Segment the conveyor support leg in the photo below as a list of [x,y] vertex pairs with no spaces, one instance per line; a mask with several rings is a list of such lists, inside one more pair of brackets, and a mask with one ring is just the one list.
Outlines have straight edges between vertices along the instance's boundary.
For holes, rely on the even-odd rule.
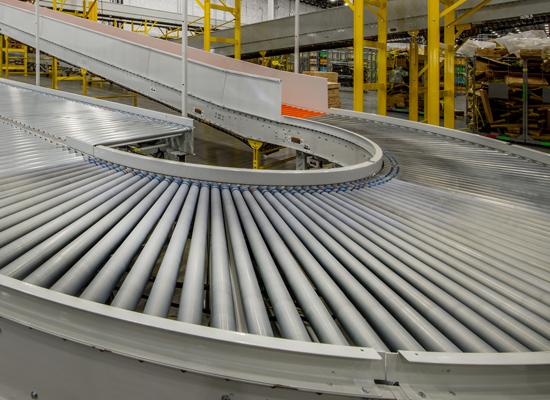
[[260,169],[260,152],[259,150],[263,144],[263,142],[254,140],[248,140],[249,143],[253,150],[253,169]]

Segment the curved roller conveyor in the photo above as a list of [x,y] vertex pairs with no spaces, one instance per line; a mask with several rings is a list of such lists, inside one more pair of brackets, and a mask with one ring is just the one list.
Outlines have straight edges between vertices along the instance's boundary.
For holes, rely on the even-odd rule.
[[[377,175],[357,181],[325,186],[275,187],[198,181],[137,170],[122,164],[106,164],[96,157],[70,151],[54,123],[33,119],[32,104],[28,114],[10,115],[11,109],[6,107],[0,135],[12,151],[3,153],[0,206],[0,275],[55,292],[106,305],[105,311],[120,309],[152,317],[152,321],[171,320],[218,328],[228,332],[246,332],[267,337],[372,349],[389,354],[399,351],[449,353],[538,353],[550,350],[550,267],[545,242],[548,234],[547,197],[550,168],[538,162],[471,142],[381,122],[335,115],[319,116],[312,120],[364,135],[385,148],[384,167]],[[71,120],[73,112],[82,115],[73,102],[56,98],[56,109]],[[30,99],[43,94],[28,92],[24,94]],[[59,127],[71,132],[64,120]],[[19,89],[10,87],[10,93],[19,94]],[[161,122],[146,122],[161,127]]]
[[[238,110],[230,91],[191,93],[191,101],[209,123],[233,132],[325,158],[336,164],[337,168],[300,171],[260,171],[193,165],[116,151],[113,145],[191,134],[190,120],[13,83],[0,81],[0,137],[4,143],[0,165],[0,349],[12,363],[9,368],[0,362],[0,395],[22,395],[36,389],[55,398],[64,398],[93,380],[89,398],[105,397],[100,386],[116,397],[166,398],[186,390],[197,398],[314,399],[321,393],[328,398],[498,398],[535,397],[550,392],[550,266],[548,259],[550,158],[544,154],[456,131],[387,118],[337,110],[305,120],[280,115],[281,97]],[[245,84],[261,98],[260,88],[285,96],[281,81],[208,65],[202,59],[192,67],[230,85]],[[58,371],[30,361],[32,355],[59,358]],[[70,379],[62,392],[54,383],[59,372]],[[218,103],[200,96],[222,96]],[[23,378],[23,370],[31,378],[32,388]]]

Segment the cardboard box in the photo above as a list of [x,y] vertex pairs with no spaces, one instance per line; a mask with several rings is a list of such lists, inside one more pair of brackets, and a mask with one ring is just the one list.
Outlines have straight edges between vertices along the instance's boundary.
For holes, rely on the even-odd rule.
[[542,49],[529,50],[523,49],[520,52],[520,56],[522,59],[535,58],[542,58]]
[[328,79],[329,83],[330,82],[338,83],[338,73],[334,72],[330,72],[312,71],[305,71],[301,73],[305,75],[306,75],[319,77]]

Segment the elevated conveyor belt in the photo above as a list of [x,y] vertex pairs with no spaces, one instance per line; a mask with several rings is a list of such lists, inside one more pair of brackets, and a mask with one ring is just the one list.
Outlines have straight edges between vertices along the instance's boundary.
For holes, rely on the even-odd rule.
[[[0,135],[8,147],[0,162],[0,355],[10,363],[0,363],[0,393],[3,397],[84,398],[171,398],[186,393],[192,398],[297,399],[329,398],[440,399],[540,398],[550,391],[550,277],[547,205],[550,158],[546,155],[462,132],[348,111],[301,119],[280,116],[282,103],[238,104],[230,79],[242,79],[241,93],[270,88],[275,80],[212,68],[227,84],[218,103],[204,101],[222,126],[258,132],[271,142],[292,144],[290,137],[301,139],[297,150],[332,158],[341,167],[314,171],[255,171],[196,166],[129,154],[94,139],[90,132],[116,113],[97,114],[91,122],[73,107],[107,106],[105,102],[1,81],[7,105],[0,108]],[[35,99],[56,95],[56,110],[68,119],[36,118],[45,105]],[[150,123],[164,130],[161,115],[149,113]],[[137,72],[126,84],[141,86]],[[20,28],[9,25],[10,33],[25,37]],[[74,31],[94,36],[86,26]],[[17,101],[25,97],[25,112]],[[3,33],[7,22],[0,16]],[[147,112],[134,109],[137,117]]]

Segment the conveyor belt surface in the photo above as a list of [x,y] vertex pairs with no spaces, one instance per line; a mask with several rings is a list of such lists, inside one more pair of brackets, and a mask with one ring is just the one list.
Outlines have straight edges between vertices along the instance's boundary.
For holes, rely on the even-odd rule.
[[[316,119],[368,135],[388,149],[385,169],[371,181],[359,185],[271,189],[176,180],[108,166],[93,158],[77,178],[71,166],[42,171],[31,189],[4,196],[5,207],[13,207],[12,196],[27,206],[1,218],[0,274],[74,296],[156,316],[232,330],[305,341],[372,347],[380,351],[417,350],[460,352],[519,352],[550,349],[549,251],[543,247],[548,233],[548,219],[539,207],[545,197],[545,186],[533,187],[526,195],[514,188],[530,179],[545,183],[550,172],[547,167],[487,148],[429,134],[325,115]],[[11,179],[25,179],[35,171],[24,169],[11,172]],[[49,146],[40,139],[19,131],[26,140]],[[59,165],[75,157],[66,152]]]
[[[27,126],[36,127],[43,131],[50,132],[52,136],[64,140],[69,136],[76,139],[94,144],[113,144],[139,142],[159,137],[177,136],[190,131],[189,127],[146,118],[133,113],[110,110],[104,107],[86,105],[76,101],[68,101],[52,95],[23,90],[0,83],[0,116],[5,116]],[[29,108],[33,110],[32,114],[28,112]]]

